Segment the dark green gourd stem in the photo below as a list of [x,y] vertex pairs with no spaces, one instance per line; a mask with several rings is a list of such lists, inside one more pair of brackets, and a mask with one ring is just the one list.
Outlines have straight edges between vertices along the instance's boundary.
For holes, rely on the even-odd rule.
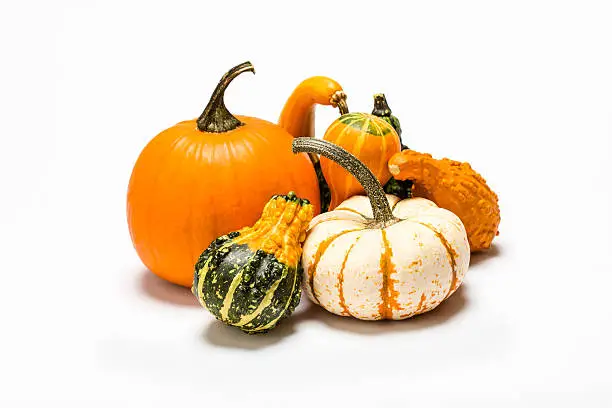
[[388,105],[385,95],[381,93],[374,95],[374,106],[372,114],[377,116],[382,117],[386,116],[387,117],[391,115],[391,110]]
[[403,144],[402,135],[402,131],[400,123],[398,118],[393,115],[388,103],[384,94],[380,93],[374,95],[374,107],[372,111],[372,114],[381,118],[389,123],[394,129],[398,135],[403,151],[409,148]]
[[198,119],[197,124],[198,129],[203,132],[218,133],[228,132],[235,129],[245,124],[241,122],[228,111],[224,103],[224,93],[229,84],[240,74],[249,71],[255,73],[253,65],[248,61],[234,67],[223,76],[214,91],[205,109]]
[[294,153],[315,153],[325,157],[335,162],[344,168],[356,178],[365,190],[371,205],[375,222],[377,227],[382,227],[387,226],[397,221],[393,215],[384,191],[380,183],[368,167],[353,155],[344,149],[332,143],[322,140],[305,137],[294,138],[292,149]]

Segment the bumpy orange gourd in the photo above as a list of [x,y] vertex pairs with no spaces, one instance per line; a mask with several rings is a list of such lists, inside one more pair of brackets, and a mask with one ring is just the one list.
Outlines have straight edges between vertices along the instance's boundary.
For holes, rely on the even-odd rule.
[[217,237],[254,223],[259,217],[262,209],[272,195],[293,191],[313,204],[315,214],[319,212],[319,188],[313,165],[306,154],[295,156],[291,150],[292,135],[281,127],[261,119],[244,116],[233,116],[226,108],[223,101],[224,91],[231,81],[242,72],[255,70],[248,61],[232,69],[224,76],[215,90],[207,107],[198,119],[184,121],[160,133],[144,148],[134,167],[129,184],[127,199],[127,214],[129,229],[134,246],[143,263],[154,273],[171,282],[189,287],[193,280],[193,269],[200,253]]
[[[354,155],[371,170],[381,184],[385,184],[392,177],[387,167],[388,160],[396,153],[400,152],[401,146],[399,137],[391,125],[382,119],[373,115],[365,113],[349,113],[342,116],[332,123],[324,135],[324,140],[331,142],[343,148]],[[363,187],[351,174],[336,163],[322,156],[321,161],[322,172],[331,190],[331,202],[328,209],[332,210],[345,200],[351,196],[364,193]]]
[[489,248],[494,238],[498,233],[498,228],[500,221],[500,212],[497,195],[491,190],[482,176],[472,169],[469,163],[464,163],[446,159],[434,159],[431,155],[417,152],[413,150],[405,150],[395,155],[388,161],[389,169],[394,178],[401,180],[412,180],[414,184],[413,195],[431,200],[441,207],[451,211],[459,217],[465,226],[470,246],[472,252]]

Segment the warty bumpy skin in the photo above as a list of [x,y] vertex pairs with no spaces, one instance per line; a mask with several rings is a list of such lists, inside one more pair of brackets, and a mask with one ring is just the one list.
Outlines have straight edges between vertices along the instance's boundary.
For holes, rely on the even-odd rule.
[[396,179],[402,180],[411,179],[414,183],[413,196],[430,199],[440,207],[450,210],[458,216],[465,226],[472,252],[489,248],[493,240],[499,233],[498,229],[501,218],[498,197],[491,189],[484,178],[471,167],[469,163],[464,163],[448,159],[434,159],[430,154],[420,153],[413,150],[405,150],[392,157],[389,161],[389,170]]

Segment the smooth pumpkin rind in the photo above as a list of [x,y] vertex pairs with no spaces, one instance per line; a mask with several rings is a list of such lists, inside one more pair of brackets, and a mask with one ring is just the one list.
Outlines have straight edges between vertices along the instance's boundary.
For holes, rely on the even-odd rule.
[[201,251],[217,237],[255,222],[260,215],[261,209],[272,195],[293,190],[300,196],[309,199],[318,214],[320,206],[318,184],[312,164],[306,154],[291,155],[292,136],[281,128],[265,120],[244,116],[235,116],[246,125],[224,133],[209,133],[198,131],[195,120],[182,122],[162,132],[147,145],[136,162],[128,187],[127,210],[130,233],[136,251],[147,268],[164,279],[183,286],[192,286],[193,267]]
[[[254,66],[247,61],[233,67],[222,76],[202,114],[197,119],[184,121],[160,133],[142,151],[133,169],[128,188],[127,201],[127,221],[134,247],[145,266],[163,279],[185,286],[190,286],[193,265],[202,249],[207,247],[216,237],[253,223],[270,196],[295,191],[302,197],[309,199],[316,213],[320,212],[320,203],[318,174],[307,154],[291,155],[290,145],[293,135],[282,127],[260,119],[244,116],[235,116],[225,107],[224,96],[225,90],[236,77],[246,72],[255,72]],[[315,77],[303,82],[290,97],[281,117],[285,126],[304,126],[313,119],[309,112],[314,110],[314,103],[329,104],[346,111],[346,96],[337,83],[329,78]]]

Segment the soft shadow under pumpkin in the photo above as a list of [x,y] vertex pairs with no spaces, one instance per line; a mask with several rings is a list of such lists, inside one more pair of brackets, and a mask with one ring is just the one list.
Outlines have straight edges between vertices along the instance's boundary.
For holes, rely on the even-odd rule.
[[471,254],[470,261],[470,270],[476,266],[485,263],[490,259],[495,258],[499,256],[503,253],[502,248],[498,245],[494,243],[489,249],[476,252]]
[[247,334],[235,327],[228,326],[217,320],[208,323],[203,330],[201,338],[204,342],[218,347],[239,349],[252,350],[262,349],[271,346],[275,345],[296,332],[296,328],[302,321],[311,321],[316,319],[317,311],[315,306],[303,297],[300,305],[296,311],[289,317],[280,322],[278,326],[269,332],[264,334]]
[[464,284],[448,299],[432,311],[409,319],[398,321],[378,321],[372,322],[334,315],[315,305],[304,297],[297,311],[269,333],[253,335],[245,334],[236,328],[228,326],[218,321],[209,322],[203,330],[201,338],[204,342],[218,347],[251,350],[263,349],[279,343],[295,333],[299,325],[306,321],[318,321],[333,329],[345,331],[360,335],[384,335],[388,333],[407,332],[426,329],[447,322],[461,313],[468,303],[466,291]]
[[238,349],[253,350],[262,349],[278,343],[294,332],[293,324],[288,321],[282,323],[270,332],[265,334],[253,334],[251,335],[244,333],[235,327],[229,326],[217,320],[209,323],[204,329],[202,333],[202,341],[217,347]]
[[150,298],[161,303],[173,304],[179,306],[200,307],[198,301],[188,288],[168,282],[158,277],[147,269],[142,269],[138,279],[138,287],[140,291]]

